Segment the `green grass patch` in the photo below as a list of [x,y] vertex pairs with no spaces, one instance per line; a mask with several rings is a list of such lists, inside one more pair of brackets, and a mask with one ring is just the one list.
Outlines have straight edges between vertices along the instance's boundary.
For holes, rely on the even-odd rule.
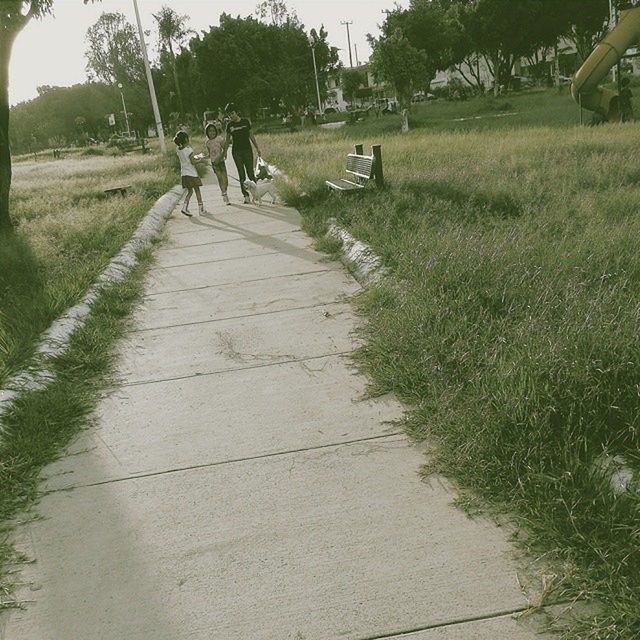
[[142,293],[143,277],[150,261],[150,251],[140,253],[141,262],[126,279],[104,291],[94,305],[87,323],[73,335],[68,352],[54,361],[53,368],[56,378],[45,390],[23,393],[3,417],[3,433],[0,442],[0,558],[0,609],[18,606],[12,596],[14,578],[8,569],[12,565],[19,565],[22,560],[11,544],[12,519],[19,514],[24,518],[29,508],[39,497],[39,476],[42,468],[56,459],[73,437],[81,430],[91,425],[92,413],[101,391],[110,385],[115,343],[126,331],[131,310]]
[[[616,498],[593,464],[602,453],[622,456],[640,474],[640,332],[640,263],[635,240],[640,233],[640,176],[636,160],[640,129],[634,124],[581,128],[567,125],[577,114],[572,99],[549,91],[505,97],[517,109],[525,102],[531,109],[517,119],[457,120],[466,109],[495,113],[494,98],[439,106],[419,128],[403,136],[378,123],[364,123],[334,131],[307,131],[260,140],[270,159],[293,178],[284,195],[302,209],[308,230],[322,232],[330,215],[374,249],[391,269],[393,277],[361,297],[358,304],[368,320],[362,331],[364,342],[355,359],[371,379],[372,393],[393,392],[412,407],[405,426],[414,437],[434,444],[429,469],[447,474],[489,506],[511,514],[523,528],[528,549],[549,555],[564,572],[560,596],[598,601],[602,609],[588,619],[572,621],[564,636],[573,640],[629,640],[640,637],[640,494],[631,490]],[[340,176],[353,142],[382,143],[387,188],[378,191],[372,188],[344,197],[327,193],[323,180]]]
[[[64,311],[81,298],[110,260],[128,240],[142,218],[156,199],[176,183],[177,177],[167,163],[156,156],[78,157],[52,161],[23,162],[15,166],[10,208],[17,227],[14,233],[0,237],[0,389],[9,376],[25,366],[41,333]],[[124,184],[132,186],[125,197],[105,195],[104,189]]]

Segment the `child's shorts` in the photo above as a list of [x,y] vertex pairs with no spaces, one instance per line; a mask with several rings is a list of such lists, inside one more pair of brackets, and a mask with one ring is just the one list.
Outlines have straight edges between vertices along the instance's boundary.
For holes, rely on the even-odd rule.
[[199,177],[189,176],[182,176],[182,188],[189,188],[200,187],[203,183]]

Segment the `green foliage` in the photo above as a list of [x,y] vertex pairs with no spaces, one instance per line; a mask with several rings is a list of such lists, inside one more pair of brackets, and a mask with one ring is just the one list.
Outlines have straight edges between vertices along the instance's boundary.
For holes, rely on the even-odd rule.
[[346,68],[341,70],[340,78],[343,92],[350,102],[353,102],[357,91],[362,85],[366,83],[366,78],[364,73],[357,69]]
[[[98,83],[89,83],[70,87],[38,87],[39,96],[31,101],[22,103],[12,108],[10,139],[13,152],[17,154],[49,148],[51,140],[63,141],[63,145],[72,143],[81,144],[86,136],[96,139],[106,139],[110,133],[105,115],[118,110],[120,97],[116,88]],[[78,126],[78,118],[82,118],[82,126]]]
[[103,13],[95,24],[88,29],[86,36],[88,47],[86,52],[87,62],[87,70],[92,78],[108,83],[130,84],[144,79],[144,67],[141,47],[135,27],[128,22],[122,13]]
[[[208,108],[222,107],[226,102],[233,101],[241,105],[245,113],[255,113],[262,108],[275,112],[302,107],[314,102],[315,89],[313,63],[308,39],[302,27],[290,20],[281,25],[265,24],[251,18],[235,18],[223,13],[219,25],[191,41],[189,52],[183,52],[178,61],[179,72],[185,75],[185,102],[198,105],[198,112]],[[337,51],[326,44],[327,33],[312,31],[319,77],[322,82],[328,70],[338,63]]]
[[422,51],[415,48],[404,35],[402,31],[398,28],[390,35],[377,40],[371,39],[373,50],[371,62],[375,74],[380,78],[390,83],[394,88],[399,101],[405,107],[409,104],[411,97],[416,89],[425,85],[429,73],[426,54]]

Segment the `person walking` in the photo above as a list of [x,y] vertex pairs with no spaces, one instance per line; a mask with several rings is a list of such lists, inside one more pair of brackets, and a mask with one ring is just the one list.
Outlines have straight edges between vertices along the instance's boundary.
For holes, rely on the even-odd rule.
[[249,193],[244,183],[247,178],[255,182],[256,178],[254,173],[252,143],[258,156],[262,156],[251,128],[251,123],[248,118],[242,117],[234,103],[228,103],[225,108],[225,112],[229,118],[226,130],[226,137],[224,149],[225,155],[229,146],[232,145],[232,155],[238,172],[241,189],[244,199],[244,204],[251,203]]
[[182,187],[188,191],[183,205],[181,209],[181,213],[188,217],[192,216],[188,209],[189,203],[194,190],[198,202],[200,215],[206,213],[204,207],[200,190],[202,183],[195,166],[194,150],[189,146],[189,138],[186,132],[182,131],[178,131],[173,140],[177,147],[177,153],[180,163],[181,171]]
[[224,203],[229,205],[230,203],[227,193],[228,187],[228,177],[225,164],[226,156],[225,139],[215,123],[209,123],[206,127],[205,132],[207,137],[205,144],[211,164],[213,170],[217,178]]

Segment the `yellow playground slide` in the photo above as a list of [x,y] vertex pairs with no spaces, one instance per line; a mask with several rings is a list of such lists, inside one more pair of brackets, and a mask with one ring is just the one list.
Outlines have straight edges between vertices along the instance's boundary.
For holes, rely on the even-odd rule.
[[620,120],[618,93],[598,86],[601,81],[605,78],[611,68],[619,61],[630,46],[640,43],[640,6],[620,12],[619,22],[596,47],[574,76],[571,88],[572,97],[584,108],[595,112],[605,117],[608,121],[615,122]]

